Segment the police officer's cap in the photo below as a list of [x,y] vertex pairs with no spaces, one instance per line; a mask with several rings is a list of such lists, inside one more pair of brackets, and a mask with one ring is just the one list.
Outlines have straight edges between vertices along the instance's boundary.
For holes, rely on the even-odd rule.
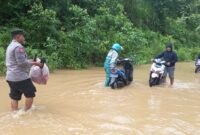
[[24,35],[24,31],[22,29],[16,28],[12,30],[11,33],[12,38],[13,37],[17,35]]

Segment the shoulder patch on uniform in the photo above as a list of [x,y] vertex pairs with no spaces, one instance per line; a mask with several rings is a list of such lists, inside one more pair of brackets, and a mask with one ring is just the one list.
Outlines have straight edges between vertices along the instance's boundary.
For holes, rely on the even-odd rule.
[[19,48],[19,52],[22,53],[26,52],[25,51],[24,48]]

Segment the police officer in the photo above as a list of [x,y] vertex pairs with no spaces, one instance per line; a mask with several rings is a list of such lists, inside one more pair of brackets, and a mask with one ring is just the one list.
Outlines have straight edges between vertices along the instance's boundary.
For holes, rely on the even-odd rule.
[[118,72],[116,65],[119,54],[118,53],[122,50],[123,50],[122,46],[120,44],[116,43],[112,45],[112,47],[108,54],[104,63],[104,67],[106,74],[106,78],[105,85],[107,88],[110,84],[111,78],[111,74],[114,74]]
[[6,79],[10,88],[10,93],[9,95],[11,99],[11,107],[12,111],[17,111],[18,109],[18,101],[21,100],[22,93],[26,97],[24,110],[26,111],[30,109],[32,107],[33,99],[35,96],[36,89],[31,80],[29,77],[30,66],[35,65],[40,67],[44,66],[40,63],[34,62],[32,60],[28,60],[28,58],[24,47],[25,41],[24,33],[23,30],[19,29],[15,29],[11,32],[12,40],[8,47],[7,46],[6,57],[6,64],[7,70],[6,75]]

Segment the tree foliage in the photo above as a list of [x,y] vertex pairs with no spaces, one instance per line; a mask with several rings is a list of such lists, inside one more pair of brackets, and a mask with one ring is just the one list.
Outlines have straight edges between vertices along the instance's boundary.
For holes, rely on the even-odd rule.
[[105,57],[112,44],[117,42],[123,45],[126,50],[122,53],[122,57],[131,57],[136,64],[148,63],[149,60],[165,48],[165,44],[169,42],[173,42],[176,50],[181,60],[190,60],[195,58],[200,46],[200,1],[198,0],[19,0],[17,1],[12,0],[0,1],[0,72],[5,72],[5,66],[4,62],[5,56],[5,50],[10,41],[10,29],[17,27],[24,29],[26,33],[26,38],[27,42],[26,47],[30,58],[36,54],[41,57],[46,57],[49,65],[51,69],[64,68],[84,68],[90,65],[102,65]]

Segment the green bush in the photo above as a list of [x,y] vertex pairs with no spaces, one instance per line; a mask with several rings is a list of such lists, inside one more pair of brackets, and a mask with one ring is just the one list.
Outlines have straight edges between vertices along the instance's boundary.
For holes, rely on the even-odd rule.
[[5,72],[6,68],[5,67],[5,49],[2,47],[0,47],[0,74],[6,73]]
[[[188,61],[192,60],[191,49],[185,48],[181,48],[179,50],[178,48],[177,54],[180,62],[181,61]],[[186,52],[187,52],[187,53],[186,54]]]
[[[91,65],[103,66],[103,63],[106,56],[113,43],[119,42],[124,48],[124,50],[119,57],[130,57],[137,64],[149,63],[150,59],[161,53],[165,49],[165,45],[170,42],[174,43],[174,48],[178,52],[179,60],[184,61],[194,60],[198,53],[200,45],[200,18],[199,14],[191,14],[180,16],[181,13],[171,14],[170,5],[175,12],[173,3],[166,1],[156,1],[132,1],[130,0],[125,2],[119,1],[104,0],[100,1],[97,0],[71,1],[62,0],[58,1],[49,1],[49,2],[41,0],[34,1],[26,0],[21,1],[14,7],[8,7],[8,14],[4,11],[0,16],[4,18],[0,22],[1,25],[0,30],[0,71],[1,73],[5,72],[5,50],[10,41],[10,29],[14,27],[19,27],[24,29],[26,33],[26,49],[30,58],[33,58],[36,53],[38,57],[44,57],[46,58],[51,71],[61,68],[66,68],[75,69],[86,68]],[[0,7],[4,7],[1,9],[7,9],[5,1]],[[6,14],[10,16],[17,16],[12,18],[6,16]],[[132,7],[133,4],[133,8],[128,10],[127,7]],[[164,8],[158,9],[159,5]],[[180,3],[185,5],[182,0]],[[182,11],[180,8],[177,12]],[[126,12],[130,10],[130,14]],[[178,6],[182,7],[179,3]]]

